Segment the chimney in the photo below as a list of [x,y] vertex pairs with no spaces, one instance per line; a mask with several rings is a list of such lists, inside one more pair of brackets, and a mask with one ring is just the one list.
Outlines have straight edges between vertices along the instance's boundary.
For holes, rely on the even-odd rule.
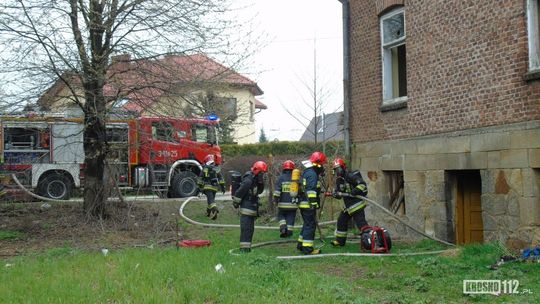
[[130,69],[131,55],[126,53],[124,54],[123,54],[111,56],[111,70],[112,70],[117,73],[121,73],[126,72]]
[[112,65],[113,64],[121,62],[129,62],[131,59],[131,55],[127,53],[118,55],[111,56]]

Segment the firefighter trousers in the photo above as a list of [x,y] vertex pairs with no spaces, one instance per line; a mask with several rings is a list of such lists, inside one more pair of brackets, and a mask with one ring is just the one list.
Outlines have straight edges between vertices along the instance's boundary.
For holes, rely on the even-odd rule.
[[240,209],[240,248],[244,248],[248,249],[251,248],[252,240],[254,233],[255,220],[257,216],[258,210],[258,203],[254,203],[248,200],[244,200],[241,202]]
[[206,189],[202,192],[206,195],[207,199],[207,209],[213,209],[217,207],[216,203],[215,202],[216,191]]
[[356,227],[360,230],[363,227],[368,225],[368,224],[365,218],[365,213],[364,209],[356,210],[352,215],[346,210],[342,210],[337,220],[337,225],[335,233],[335,238],[339,245],[344,246],[346,242],[348,227],[348,225],[351,219],[352,218]]
[[298,240],[299,243],[301,243],[301,250],[305,253],[309,253],[313,251],[314,242],[316,226],[316,208],[300,208],[300,212],[302,216],[303,221],[303,225]]
[[280,227],[280,232],[282,233],[284,232],[288,234],[292,234],[292,230],[294,225],[296,214],[296,208],[278,208],[278,213],[277,215]]

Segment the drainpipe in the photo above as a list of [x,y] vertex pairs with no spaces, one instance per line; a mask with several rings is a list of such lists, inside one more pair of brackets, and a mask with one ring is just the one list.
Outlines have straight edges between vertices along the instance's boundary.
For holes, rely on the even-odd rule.
[[344,112],[343,110],[344,118],[344,131],[345,153],[345,157],[350,164],[351,160],[350,133],[350,75],[349,60],[350,56],[349,35],[350,35],[349,28],[350,23],[349,12],[349,0],[337,0],[342,3],[343,33],[343,84]]

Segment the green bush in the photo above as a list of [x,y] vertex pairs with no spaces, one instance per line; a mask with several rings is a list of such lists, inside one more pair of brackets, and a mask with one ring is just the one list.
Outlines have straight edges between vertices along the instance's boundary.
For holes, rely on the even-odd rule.
[[315,151],[321,151],[325,150],[326,154],[331,157],[344,154],[344,145],[343,141],[333,141],[324,143],[300,142],[285,141],[283,142],[273,142],[252,144],[238,145],[227,144],[221,145],[222,153],[225,158],[230,157],[251,155],[268,156],[269,154],[276,155],[308,155]]

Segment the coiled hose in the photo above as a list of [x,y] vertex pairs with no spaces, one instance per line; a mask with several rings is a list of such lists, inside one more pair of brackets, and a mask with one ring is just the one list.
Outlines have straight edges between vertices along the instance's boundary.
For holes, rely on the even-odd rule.
[[[329,254],[307,255],[283,256],[277,256],[276,259],[285,259],[290,260],[319,258],[341,256],[370,257],[407,256],[438,254],[449,251],[449,249],[444,250],[405,253],[399,253],[395,254],[391,253],[378,254],[372,253],[333,253]],[[179,208],[179,214],[183,219],[192,224],[205,227],[218,228],[239,228],[241,225],[229,224],[222,224],[202,223],[188,218],[184,213],[185,208],[195,197],[191,197],[184,201]],[[384,211],[403,224],[414,231],[428,238],[449,246],[455,246],[455,245],[425,233],[405,222],[381,205],[374,201],[365,197],[361,197],[365,200]],[[295,243],[297,240],[278,240],[252,244],[252,248],[256,248],[266,246],[287,243]],[[280,227],[270,226],[255,226],[256,229],[276,230]],[[322,226],[333,224],[337,221],[330,221],[318,223]],[[233,255],[241,255],[235,252],[239,248],[234,248],[228,251]],[[295,228],[299,228],[296,225]]]

